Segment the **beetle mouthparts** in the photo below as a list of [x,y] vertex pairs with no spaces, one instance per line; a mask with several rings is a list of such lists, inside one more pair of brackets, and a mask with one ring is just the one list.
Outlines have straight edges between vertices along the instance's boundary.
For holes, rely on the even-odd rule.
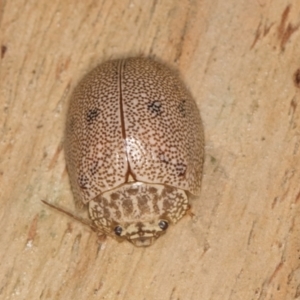
[[141,237],[135,238],[130,240],[131,243],[138,247],[146,247],[152,245],[155,240],[155,237],[151,236],[153,237]]

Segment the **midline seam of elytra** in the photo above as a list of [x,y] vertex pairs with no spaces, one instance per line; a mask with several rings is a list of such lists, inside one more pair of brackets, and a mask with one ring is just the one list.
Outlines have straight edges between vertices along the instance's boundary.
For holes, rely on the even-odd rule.
[[120,113],[121,122],[122,136],[124,143],[126,159],[128,168],[127,172],[125,176],[126,179],[125,182],[128,182],[128,179],[130,175],[131,175],[134,180],[137,181],[136,178],[136,177],[132,171],[129,161],[128,154],[126,150],[127,148],[127,141],[124,118],[125,118],[124,113],[123,106],[123,102],[122,85],[123,81],[122,81],[125,65],[125,60],[121,60],[118,67],[118,72],[119,78],[118,83],[119,93]]

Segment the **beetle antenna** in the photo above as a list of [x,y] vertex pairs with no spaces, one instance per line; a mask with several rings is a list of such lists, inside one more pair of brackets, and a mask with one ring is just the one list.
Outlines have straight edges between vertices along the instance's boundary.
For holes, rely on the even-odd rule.
[[78,221],[83,224],[89,227],[94,231],[97,231],[95,226],[89,221],[85,219],[75,215],[72,213],[60,207],[54,205],[44,200],[41,200],[42,202],[50,207],[59,211],[69,216],[77,221]]

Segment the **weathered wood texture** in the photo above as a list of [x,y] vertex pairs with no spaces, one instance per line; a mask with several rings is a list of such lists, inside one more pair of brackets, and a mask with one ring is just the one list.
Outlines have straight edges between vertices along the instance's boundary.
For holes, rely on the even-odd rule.
[[[299,1],[263,0],[222,1],[164,0],[148,1],[87,0],[83,1],[5,0],[0,2],[1,40],[0,97],[1,108],[0,179],[0,299],[196,299],[248,300],[257,299],[300,299],[300,218],[299,214],[300,192],[300,70],[300,27],[300,5]],[[191,201],[195,218],[186,217],[150,248],[138,249],[127,243],[119,244],[110,238],[100,245],[94,232],[64,215],[43,205],[41,199],[75,210],[67,176],[62,146],[66,110],[70,94],[81,77],[98,64],[108,59],[125,57],[139,55],[156,57],[179,70],[201,109],[206,139],[206,158],[201,196]]]

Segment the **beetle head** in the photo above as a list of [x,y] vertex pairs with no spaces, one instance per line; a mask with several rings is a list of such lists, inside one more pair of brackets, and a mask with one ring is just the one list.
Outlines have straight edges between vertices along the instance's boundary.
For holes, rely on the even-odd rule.
[[133,244],[138,247],[143,247],[152,245],[156,239],[165,233],[169,225],[169,221],[161,219],[162,220],[155,220],[140,222],[133,222],[121,225],[116,225],[113,231],[116,236],[118,240],[122,241],[123,240],[127,240]]

